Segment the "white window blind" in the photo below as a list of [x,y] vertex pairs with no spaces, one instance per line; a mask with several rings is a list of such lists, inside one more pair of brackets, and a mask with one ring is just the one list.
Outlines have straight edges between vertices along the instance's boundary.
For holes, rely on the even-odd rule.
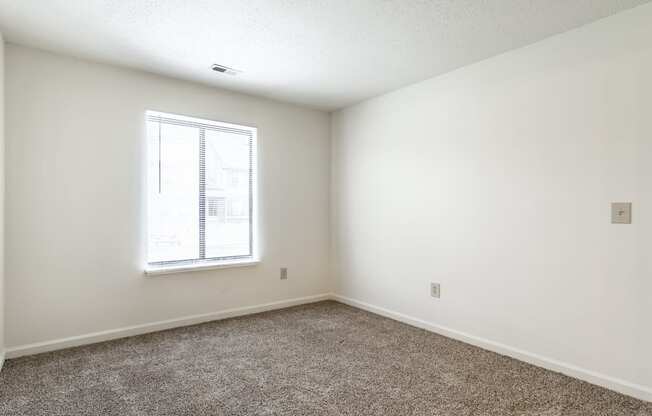
[[256,142],[257,132],[255,128],[164,113],[148,111],[146,115],[148,138],[148,246],[147,261],[149,267],[170,267],[201,265],[239,260],[248,261],[255,259],[255,242]]

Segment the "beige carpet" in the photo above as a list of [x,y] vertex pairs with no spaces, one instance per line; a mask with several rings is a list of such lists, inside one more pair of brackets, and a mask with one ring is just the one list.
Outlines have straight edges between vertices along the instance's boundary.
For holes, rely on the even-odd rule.
[[652,416],[652,405],[558,374],[334,302],[316,304],[178,329],[7,361],[0,377],[0,415],[377,415],[554,416],[559,415]]

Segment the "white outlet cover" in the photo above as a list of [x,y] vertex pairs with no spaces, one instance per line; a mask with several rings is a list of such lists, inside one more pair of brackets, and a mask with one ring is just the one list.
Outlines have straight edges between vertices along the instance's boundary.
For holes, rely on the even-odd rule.
[[432,297],[436,298],[440,298],[441,294],[441,288],[439,283],[433,283],[435,282],[431,283],[430,292]]

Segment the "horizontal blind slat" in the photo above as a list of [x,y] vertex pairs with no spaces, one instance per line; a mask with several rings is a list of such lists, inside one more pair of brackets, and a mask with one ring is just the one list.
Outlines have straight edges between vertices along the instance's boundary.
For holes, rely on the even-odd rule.
[[251,138],[253,134],[250,130],[240,129],[217,125],[218,124],[208,124],[190,121],[175,119],[167,118],[159,116],[148,115],[147,118],[148,121],[155,122],[163,124],[167,124],[181,126],[190,127],[215,131],[238,134],[246,136]]

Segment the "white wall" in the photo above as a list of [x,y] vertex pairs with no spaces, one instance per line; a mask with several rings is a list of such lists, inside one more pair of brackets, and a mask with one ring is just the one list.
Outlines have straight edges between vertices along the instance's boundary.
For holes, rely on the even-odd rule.
[[[9,44],[6,49],[7,105],[7,261],[6,338],[7,348],[151,322],[324,293],[328,290],[329,220],[329,114],[138,72],[60,56]],[[144,277],[144,162],[145,156],[144,111],[151,109],[259,127],[259,171],[262,263],[257,266],[152,277]],[[289,267],[289,280],[279,281],[279,267]]]
[[3,364],[5,343],[4,330],[4,323],[5,319],[4,306],[4,224],[4,207],[5,185],[5,162],[4,151],[5,147],[4,126],[4,40],[0,32],[0,370]]
[[[571,365],[588,378],[590,372],[610,385],[652,400],[652,254],[652,34],[652,5],[646,5],[527,47],[394,92],[335,113],[332,121],[333,272],[340,295],[469,335]],[[610,225],[611,201],[633,201],[633,225]],[[442,298],[436,301],[428,295],[430,281],[442,282]]]

